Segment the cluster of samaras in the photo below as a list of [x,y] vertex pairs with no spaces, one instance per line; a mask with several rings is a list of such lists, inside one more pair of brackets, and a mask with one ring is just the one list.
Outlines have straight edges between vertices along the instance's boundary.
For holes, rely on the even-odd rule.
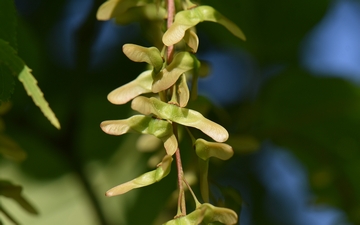
[[[155,170],[146,173],[132,180],[110,189],[105,195],[110,196],[122,194],[133,189],[149,185],[157,182],[169,174],[174,155],[178,148],[178,142],[177,131],[174,131],[174,124],[185,127],[193,140],[193,146],[201,162],[199,164],[202,177],[200,187],[204,201],[208,202],[207,170],[210,157],[216,157],[223,160],[229,159],[233,154],[232,147],[224,143],[229,135],[226,129],[220,125],[206,118],[200,113],[194,110],[186,108],[189,100],[196,98],[198,77],[202,75],[202,65],[195,55],[198,49],[199,41],[194,28],[199,22],[208,21],[219,23],[224,26],[237,37],[245,40],[245,36],[238,27],[210,6],[197,6],[188,0],[181,2],[184,10],[177,12],[171,26],[164,33],[159,29],[161,40],[162,49],[155,47],[145,47],[133,44],[124,44],[123,49],[124,54],[131,60],[137,62],[146,62],[149,66],[149,70],[144,71],[134,80],[112,91],[108,96],[108,100],[114,104],[124,104],[131,101],[131,108],[141,114],[126,119],[105,121],[101,123],[102,131],[112,135],[120,135],[130,132],[153,135],[163,142],[166,154]],[[161,28],[168,17],[163,1],[131,0],[109,0],[100,7],[97,14],[98,20],[106,20],[113,19],[120,24],[126,24],[136,21],[149,21]],[[208,224],[216,221],[226,224],[235,224],[238,220],[235,212],[229,209],[212,206],[209,202],[201,204],[193,194],[196,205],[196,209],[188,215],[182,215],[181,212],[172,220],[164,224]],[[195,139],[187,127],[192,127],[200,130],[216,142],[210,142],[200,138]],[[165,55],[167,47],[176,45],[177,52],[169,63]],[[189,91],[188,81],[193,82]],[[144,97],[151,94],[155,97]]]

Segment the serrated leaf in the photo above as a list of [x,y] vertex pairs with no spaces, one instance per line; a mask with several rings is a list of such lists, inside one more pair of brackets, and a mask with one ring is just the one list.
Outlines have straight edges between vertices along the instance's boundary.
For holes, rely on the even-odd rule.
[[200,67],[200,61],[193,55],[188,52],[180,52],[175,55],[175,56],[172,62],[164,69],[159,73],[154,76],[153,75],[153,80],[152,91],[155,93],[165,90],[171,87],[179,78],[182,74],[189,71]]
[[[0,3],[0,39],[2,39],[9,43],[12,48],[17,49],[17,41],[16,34],[17,36],[16,27],[16,18],[17,16],[14,1],[12,0],[1,0]],[[0,48],[1,50],[1,45]]]
[[141,96],[134,98],[131,104],[131,108],[145,115],[153,114],[160,118],[172,121],[182,125],[196,128],[200,130],[215,140],[215,141],[222,142],[226,141],[228,139],[229,135],[226,129],[220,125],[206,118],[198,112],[190,109],[178,107],[178,106],[166,103],[159,100],[155,98],[148,98]]
[[60,129],[60,124],[58,120],[45,99],[40,89],[37,85],[37,81],[36,80],[31,73],[31,69],[27,67],[20,57],[17,56],[16,52],[8,43],[1,39],[0,40],[0,63],[8,67],[11,72],[12,72],[14,76],[18,76],[18,79],[23,83],[24,87],[27,92],[29,96],[31,96],[34,102],[40,109],[43,113],[56,128]]
[[178,12],[175,17],[174,22],[170,28],[166,31],[162,38],[163,42],[166,46],[170,46],[175,44],[181,41],[185,35],[185,32],[190,28],[195,26],[199,23],[205,21],[209,21],[218,23],[222,25],[228,29],[231,33],[242,40],[246,40],[245,36],[238,26],[218,12],[213,8],[209,6],[205,6],[200,6],[186,10]]
[[106,192],[106,196],[110,196],[109,197],[118,195],[123,194],[133,189],[142,187],[147,186],[159,181],[165,177],[170,173],[171,167],[172,158],[170,155],[166,155],[158,166],[157,169],[146,173],[132,180],[117,186],[111,189]]
[[37,82],[36,80],[31,73],[31,68],[30,70],[25,64],[23,69],[20,73],[18,77],[21,82],[22,82],[27,93],[32,98],[34,102],[53,125],[58,129],[60,129],[60,124],[54,113],[49,106],[48,102],[45,99],[42,92],[38,86],[37,87]]

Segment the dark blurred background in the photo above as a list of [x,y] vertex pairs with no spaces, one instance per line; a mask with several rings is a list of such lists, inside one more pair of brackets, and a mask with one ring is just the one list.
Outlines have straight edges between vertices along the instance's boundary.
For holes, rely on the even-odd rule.
[[[301,0],[231,0],[226,1],[202,0],[202,4],[211,5],[238,25],[248,37],[246,42],[237,39],[222,26],[212,23],[203,23],[198,26],[200,41],[198,58],[207,61],[212,69],[209,76],[199,81],[199,93],[214,102],[210,107],[205,99],[198,107],[209,108],[209,117],[219,121],[232,133],[229,142],[237,154],[226,163],[214,161],[210,167],[210,177],[214,203],[231,207],[239,212],[241,225],[327,225],[360,224],[360,88],[360,2],[353,0]],[[20,164],[0,159],[1,176],[23,186],[25,195],[40,212],[39,216],[29,215],[11,200],[3,199],[2,203],[23,225],[68,224],[130,224],[160,224],[175,215],[172,193],[176,190],[175,170],[161,182],[114,198],[105,198],[104,192],[113,186],[133,178],[150,169],[149,163],[159,158],[158,153],[144,153],[137,150],[137,135],[111,136],[101,132],[100,121],[125,118],[132,114],[129,105],[117,106],[110,104],[105,97],[110,91],[132,80],[142,72],[144,65],[132,62],[125,57],[121,49],[124,43],[134,43],[151,47],[150,42],[145,38],[139,22],[120,27],[112,21],[102,22],[96,20],[96,10],[105,1],[93,0],[61,0],[57,1],[15,0],[18,15],[18,53],[32,70],[47,100],[59,119],[62,127],[60,131],[54,129],[27,95],[18,81],[12,100],[12,108],[4,117],[6,132],[28,153],[28,158]],[[194,155],[187,142],[182,147],[187,174],[196,175],[192,162]]]

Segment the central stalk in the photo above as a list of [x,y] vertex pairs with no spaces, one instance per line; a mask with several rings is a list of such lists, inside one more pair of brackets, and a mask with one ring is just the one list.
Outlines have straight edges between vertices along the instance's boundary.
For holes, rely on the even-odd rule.
[[[180,150],[178,147],[175,153],[177,170],[179,172],[177,173],[178,179],[178,188],[179,192],[178,201],[178,211],[176,217],[186,216],[186,207],[184,191],[184,186],[183,184],[184,176],[181,158]],[[174,18],[176,10],[175,8],[175,4],[174,0],[168,0],[167,3],[167,13],[168,11],[167,20],[167,29],[169,29],[173,23]],[[167,47],[167,64],[170,64],[172,61],[174,53],[174,46],[172,45]],[[173,122],[173,130],[174,134],[178,140],[177,124]],[[173,89],[176,87],[172,87]]]

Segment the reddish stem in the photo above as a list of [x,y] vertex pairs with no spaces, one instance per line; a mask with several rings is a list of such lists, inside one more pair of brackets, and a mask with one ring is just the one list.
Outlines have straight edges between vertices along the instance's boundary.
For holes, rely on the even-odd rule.
[[[182,163],[181,159],[180,150],[178,147],[175,153],[177,170],[178,172],[178,185],[179,193],[178,202],[178,206],[180,206],[181,214],[176,216],[182,216],[186,215],[185,197],[184,195],[183,176],[184,178],[183,171]],[[169,29],[173,23],[174,18],[176,9],[175,8],[175,4],[174,0],[168,0],[167,3],[167,9],[168,13],[167,20],[167,29]],[[167,47],[167,63],[170,64],[173,58],[174,52],[174,46],[172,45]],[[177,124],[173,122],[173,130],[174,134],[178,140]]]
[[[175,14],[175,5],[174,0],[168,0],[167,3],[168,16],[167,19],[167,29],[169,29],[173,23],[174,18]],[[167,53],[167,59],[168,64],[170,64],[173,58],[174,52],[174,46],[172,45],[170,46],[168,46]]]

